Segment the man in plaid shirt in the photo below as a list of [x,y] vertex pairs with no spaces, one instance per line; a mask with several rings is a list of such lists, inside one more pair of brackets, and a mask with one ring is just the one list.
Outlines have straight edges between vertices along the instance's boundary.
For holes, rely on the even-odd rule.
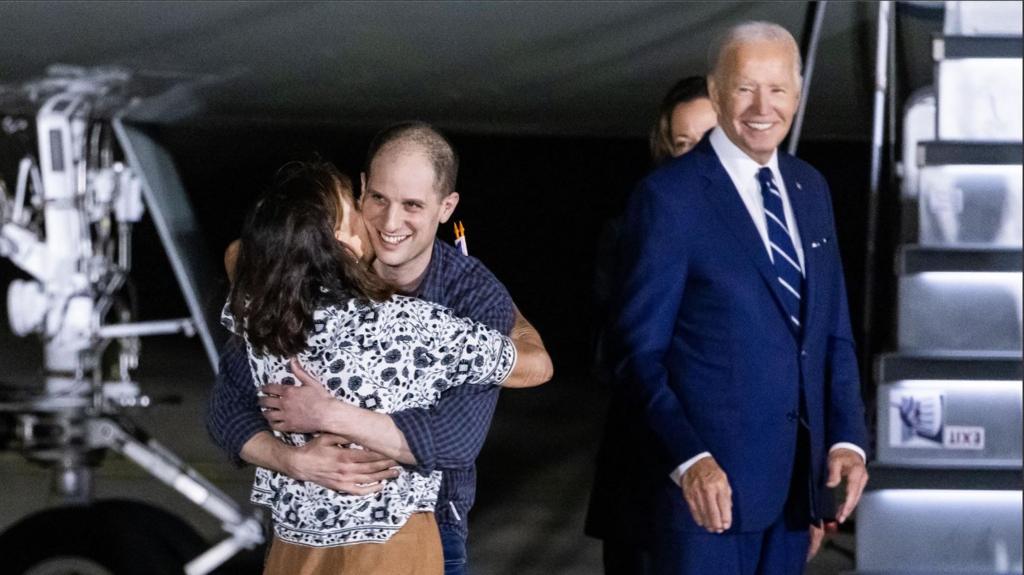
[[[466,518],[475,498],[476,462],[496,407],[498,386],[460,386],[447,391],[433,409],[413,409],[388,415],[366,412],[366,420],[354,423],[344,439],[324,433],[303,447],[291,447],[274,438],[270,429],[287,430],[271,411],[261,413],[243,342],[233,337],[222,354],[206,423],[213,440],[239,464],[243,461],[334,489],[360,495],[381,489],[379,482],[396,476],[395,465],[410,465],[425,473],[438,469],[444,473],[435,513],[442,539],[446,575],[466,574]],[[397,287],[399,292],[449,307],[455,315],[479,321],[506,334],[516,332],[541,346],[540,336],[517,311],[507,290],[480,261],[435,238],[438,225],[447,221],[459,201],[454,189],[459,159],[447,139],[427,124],[405,123],[389,127],[376,136],[368,151],[362,182],[361,206],[376,256],[373,266],[377,273]],[[301,386],[286,398],[285,410],[299,409],[304,400]],[[337,443],[357,442],[368,450],[338,448]]]

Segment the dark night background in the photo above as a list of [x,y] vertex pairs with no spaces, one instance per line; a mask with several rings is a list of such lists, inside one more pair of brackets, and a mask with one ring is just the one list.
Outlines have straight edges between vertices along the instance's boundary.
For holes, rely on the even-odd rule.
[[[609,19],[578,17],[574,4],[530,3],[525,27],[512,3],[197,3],[182,11],[169,2],[124,7],[122,3],[9,4],[0,23],[10,54],[0,59],[3,81],[36,76],[52,62],[69,61],[84,65],[123,64],[158,78],[193,78],[208,107],[203,114],[171,113],[144,128],[172,154],[204,239],[207,260],[220,272],[220,286],[199,295],[210,303],[223,301],[227,288],[220,262],[224,248],[239,235],[245,212],[277,168],[287,161],[318,156],[337,164],[356,183],[373,130],[392,122],[413,119],[432,121],[449,136],[460,155],[459,206],[438,237],[452,242],[452,221],[464,222],[470,251],[506,285],[520,309],[541,334],[555,363],[555,380],[537,390],[504,393],[480,459],[477,501],[472,514],[471,562],[484,574],[595,573],[599,545],[582,535],[582,520],[609,394],[592,375],[592,336],[602,320],[593,313],[593,283],[599,236],[639,180],[651,169],[642,117],[653,123],[658,99],[675,77],[700,70],[706,39],[715,22],[754,17],[783,21],[805,45],[812,3],[592,3],[587,13]],[[815,78],[808,85],[807,131],[796,154],[822,172],[831,187],[868,418],[874,418],[873,357],[894,347],[895,255],[903,220],[895,175],[894,150],[900,150],[900,121],[886,124],[875,255],[868,261],[871,108],[876,3],[831,3]],[[183,408],[157,406],[148,414],[178,448],[200,445],[207,451],[188,459],[221,481],[229,475],[202,430],[201,412],[214,377],[197,342],[160,336],[144,341],[138,381],[178,390],[194,403]],[[920,3],[896,3],[891,109],[898,110],[916,88],[933,84],[930,36],[942,29],[942,13]],[[132,276],[142,321],[189,315],[150,216],[135,228]],[[41,356],[37,339],[2,337],[4,372],[39,372]],[[0,139],[0,172],[11,186],[22,150],[19,136]],[[808,573],[836,573],[854,567],[849,538],[837,554],[841,560]],[[23,274],[6,261],[0,261],[0,287]],[[236,560],[239,573],[259,572],[260,556]],[[875,291],[870,315],[864,302],[868,288]],[[6,332],[6,309],[0,309],[0,332]],[[629,473],[629,454],[623,454],[623,473]],[[221,79],[204,87],[204,74]]]
[[[558,375],[583,375],[589,369],[590,335],[597,322],[591,312],[596,245],[604,223],[619,212],[626,197],[650,168],[646,142],[639,139],[594,139],[486,136],[452,133],[451,138],[460,155],[459,191],[461,200],[450,222],[439,227],[439,237],[452,242],[451,221],[460,220],[465,224],[471,254],[481,259],[509,289],[519,307],[541,332],[554,360]],[[278,167],[289,160],[318,156],[333,162],[351,176],[356,185],[371,134],[326,128],[284,128],[219,125],[163,127],[152,132],[172,153],[213,257],[218,257],[229,242],[237,237],[247,208]],[[798,154],[824,173],[831,186],[855,326],[860,326],[866,225],[869,152],[867,144],[839,142],[802,142]],[[143,236],[154,232],[145,224],[138,231],[136,270],[143,316],[155,318],[183,315],[186,310],[174,283],[152,279],[173,277],[157,241],[147,241]]]

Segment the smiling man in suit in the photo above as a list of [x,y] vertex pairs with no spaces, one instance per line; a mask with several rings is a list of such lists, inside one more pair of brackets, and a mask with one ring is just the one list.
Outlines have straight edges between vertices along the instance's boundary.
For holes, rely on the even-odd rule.
[[618,349],[617,392],[633,409],[642,468],[629,498],[635,528],[645,540],[647,571],[658,574],[790,575],[802,572],[809,552],[820,541],[821,523],[834,511],[828,489],[846,480],[846,498],[835,517],[844,522],[856,506],[867,480],[864,449],[867,439],[856,361],[829,191],[825,180],[811,165],[777,150],[788,132],[801,95],[800,55],[793,37],[780,25],[751,21],[732,27],[712,50],[709,90],[720,124],[692,151],[648,175],[629,201],[619,257],[620,289],[614,332]]

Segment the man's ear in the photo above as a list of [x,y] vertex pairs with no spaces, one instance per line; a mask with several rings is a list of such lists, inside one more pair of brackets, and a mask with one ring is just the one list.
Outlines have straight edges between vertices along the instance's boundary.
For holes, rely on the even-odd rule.
[[366,176],[365,172],[360,172],[360,183],[359,198],[358,203],[360,208],[365,200],[366,194]]
[[442,198],[440,207],[439,218],[439,223],[446,223],[457,206],[459,199],[459,195],[457,192],[453,192]]

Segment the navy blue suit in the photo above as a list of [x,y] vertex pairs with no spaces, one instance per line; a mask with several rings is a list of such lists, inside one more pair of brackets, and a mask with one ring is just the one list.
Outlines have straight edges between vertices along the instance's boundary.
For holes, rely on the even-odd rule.
[[[807,163],[779,151],[779,166],[801,235],[805,273],[801,333],[792,330],[784,309],[778,277],[761,238],[732,181],[706,138],[692,151],[650,174],[633,194],[626,211],[620,243],[618,273],[621,282],[612,336],[618,353],[616,364],[617,398],[624,401],[622,411],[641,424],[622,433],[641,451],[641,469],[629,464],[620,471],[630,478],[632,492],[619,517],[626,530],[654,546],[678,533],[706,531],[694,522],[679,488],[668,476],[679,464],[702,452],[709,451],[726,473],[733,491],[733,532],[755,532],[767,529],[781,517],[794,481],[805,486],[807,521],[825,516],[832,510],[825,487],[827,448],[840,441],[867,447],[867,438],[845,288],[828,187],[822,176]],[[797,453],[797,430],[802,423],[807,429],[803,452]],[[794,464],[801,461],[807,477],[793,477]]]

